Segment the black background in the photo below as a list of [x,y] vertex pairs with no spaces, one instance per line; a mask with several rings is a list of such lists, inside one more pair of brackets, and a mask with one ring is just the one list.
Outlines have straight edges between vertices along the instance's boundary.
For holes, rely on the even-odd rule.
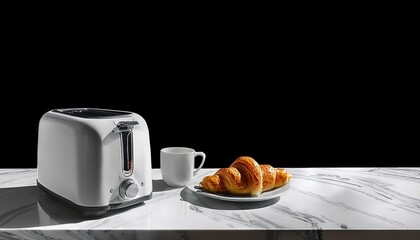
[[78,81],[70,82],[56,80],[49,90],[42,91],[34,90],[34,95],[25,101],[17,102],[7,108],[6,115],[12,117],[4,126],[4,134],[10,156],[1,160],[1,167],[10,168],[36,168],[36,163],[38,124],[42,114],[52,109],[74,107],[93,107],[133,111],[144,117],[149,126],[153,168],[159,168],[159,150],[164,147],[173,146],[182,146],[191,147],[208,155],[204,167],[223,167],[228,165],[237,157],[244,155],[252,156],[259,162],[284,167],[345,167],[419,166],[412,156],[414,145],[404,134],[410,130],[404,109],[400,109],[370,90],[362,91],[358,88],[347,91],[329,88],[326,84],[324,91],[303,85],[287,86],[274,82],[270,84],[261,82],[258,78],[236,83],[218,83],[212,82],[212,89],[207,89],[206,83],[198,80],[183,84],[174,77],[168,84],[158,80],[155,87],[145,85],[151,83],[147,80],[135,79],[128,81],[124,79],[101,83],[107,88],[87,87]]
[[413,138],[419,138],[414,132],[417,107],[415,101],[416,91],[400,64],[401,59],[390,40],[380,26],[355,28],[350,24],[341,21],[339,28],[330,22],[318,25],[310,21],[302,23],[271,25],[232,21],[228,24],[202,23],[199,28],[186,24],[149,22],[136,30],[113,24],[89,22],[76,24],[72,21],[63,21],[58,25],[47,19],[43,21],[25,21],[8,29],[5,47],[5,58],[1,100],[2,104],[2,132],[5,157],[0,162],[0,168],[35,168],[37,164],[37,146],[38,124],[42,114],[54,108],[91,107],[132,111],[141,115],[149,125],[153,168],[159,168],[159,149],[170,146],[185,146],[207,153],[206,167],[226,167],[237,157],[244,155],[252,156],[259,162],[281,167],[354,167],[419,166]]

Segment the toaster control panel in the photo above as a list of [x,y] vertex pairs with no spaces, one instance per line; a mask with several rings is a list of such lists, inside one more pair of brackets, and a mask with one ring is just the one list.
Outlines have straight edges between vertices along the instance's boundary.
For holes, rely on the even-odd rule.
[[120,196],[123,199],[128,199],[133,198],[137,195],[139,191],[139,187],[138,186],[133,180],[129,179],[127,179],[121,183],[119,190]]

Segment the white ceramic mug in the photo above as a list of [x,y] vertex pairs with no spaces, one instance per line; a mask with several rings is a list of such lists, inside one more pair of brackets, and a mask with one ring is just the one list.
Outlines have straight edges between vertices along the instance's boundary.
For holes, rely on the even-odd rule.
[[[184,147],[167,147],[160,150],[160,166],[163,179],[166,184],[173,187],[182,187],[187,185],[191,181],[193,177],[202,167],[205,161],[206,156],[204,152],[197,152],[193,149]],[[201,156],[202,160],[198,168],[194,170],[194,164],[196,156]]]

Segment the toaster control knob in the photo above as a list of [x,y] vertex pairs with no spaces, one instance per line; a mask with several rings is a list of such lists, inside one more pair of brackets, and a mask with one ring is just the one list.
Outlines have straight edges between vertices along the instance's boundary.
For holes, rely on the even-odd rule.
[[138,185],[132,180],[128,179],[130,180],[125,180],[120,186],[119,192],[120,190],[120,197],[124,199],[130,198],[134,198],[138,193],[139,189]]

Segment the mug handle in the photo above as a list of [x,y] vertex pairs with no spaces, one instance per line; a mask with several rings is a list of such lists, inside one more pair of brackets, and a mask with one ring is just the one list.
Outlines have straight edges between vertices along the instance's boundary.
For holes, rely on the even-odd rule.
[[195,152],[194,155],[194,157],[199,156],[203,157],[202,158],[201,163],[197,169],[193,172],[193,175],[197,175],[196,174],[202,167],[205,161],[206,155],[204,152]]

